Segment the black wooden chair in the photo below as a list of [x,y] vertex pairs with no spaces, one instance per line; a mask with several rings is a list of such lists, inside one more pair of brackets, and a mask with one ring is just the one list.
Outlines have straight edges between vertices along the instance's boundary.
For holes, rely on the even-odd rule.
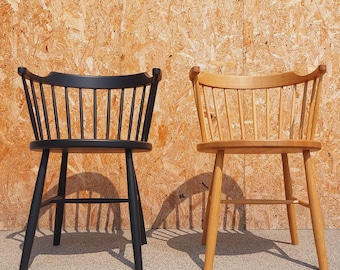
[[[121,76],[83,76],[51,72],[47,77],[41,77],[33,74],[23,67],[19,67],[18,72],[22,77],[26,100],[35,138],[30,144],[30,150],[42,152],[41,160],[31,205],[23,248],[20,269],[27,269],[30,257],[39,215],[40,208],[55,203],[56,207],[54,235],[54,245],[59,245],[64,212],[64,203],[118,203],[127,202],[129,206],[130,221],[135,264],[135,269],[142,269],[141,245],[146,244],[146,237],[142,209],[132,156],[133,152],[144,152],[152,150],[152,144],[148,142],[148,138],[158,84],[161,79],[161,69],[154,68],[152,77],[145,73]],[[128,198],[65,198],[67,164],[69,153],[125,153],[126,163]],[[42,201],[47,166],[50,152],[61,152],[61,162],[58,192],[55,197]]]

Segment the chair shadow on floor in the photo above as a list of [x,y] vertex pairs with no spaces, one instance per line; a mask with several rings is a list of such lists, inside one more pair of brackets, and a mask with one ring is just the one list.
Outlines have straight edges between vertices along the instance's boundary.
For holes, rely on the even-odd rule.
[[[54,214],[55,210],[55,206],[49,206],[41,209],[39,217],[48,216],[49,229],[45,230],[39,229],[39,221],[30,259],[30,264],[33,262],[35,257],[41,254],[68,255],[90,253],[94,253],[106,251],[118,260],[132,269],[134,268],[134,262],[129,260],[124,257],[125,253],[126,245],[131,244],[131,240],[123,237],[121,208],[120,204],[73,204],[74,218],[74,224],[71,229],[65,229],[65,216],[64,218],[61,238],[61,242],[59,246],[53,246]],[[78,197],[84,194],[88,197],[118,197],[118,193],[115,187],[109,179],[98,173],[86,172],[73,175],[67,178],[66,196],[74,195]],[[7,237],[20,242],[20,248],[22,249],[25,233],[25,227],[22,230],[11,234]],[[49,189],[49,191],[43,196],[49,198],[57,194],[57,185]],[[68,221],[72,219],[68,214],[68,204],[65,208],[65,214]],[[69,221],[67,227],[70,228],[70,223]]]
[[[203,223],[208,189],[212,177],[212,173],[204,173],[188,180],[169,195],[167,200],[163,204],[159,213],[156,218],[151,230],[147,232],[148,236],[162,241],[166,241],[168,246],[174,249],[187,253],[197,266],[203,269],[204,261],[200,258],[204,258],[205,250],[205,246],[201,244]],[[287,242],[276,241],[257,236],[246,230],[246,211],[244,205],[236,205],[231,217],[226,214],[229,206],[221,204],[221,208],[225,207],[225,214],[223,218],[222,227],[219,231],[218,235],[215,255],[232,256],[258,253],[264,252],[280,258],[303,266],[307,269],[318,269],[317,267],[290,257],[275,243],[281,243],[290,245],[289,232],[287,236]],[[190,226],[190,230],[184,229],[178,226],[181,222],[177,219],[179,215],[177,213],[180,206],[185,200],[189,200],[198,193],[202,193],[202,227],[199,229],[192,227],[193,214],[188,212]],[[223,174],[223,183],[222,194],[231,199],[238,199],[243,198],[243,192],[235,181],[230,176]],[[176,213],[176,230],[167,227],[167,218],[174,210]],[[163,230],[156,230],[156,228],[163,228]],[[190,206],[188,211],[192,212]]]

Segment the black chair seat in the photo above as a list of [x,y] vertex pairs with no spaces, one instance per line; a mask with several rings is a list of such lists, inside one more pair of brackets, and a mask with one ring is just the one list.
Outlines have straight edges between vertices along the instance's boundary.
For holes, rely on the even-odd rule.
[[66,151],[69,153],[124,153],[126,148],[134,152],[147,152],[152,150],[152,144],[147,142],[139,141],[117,140],[107,140],[75,139],[65,139],[63,140],[48,140],[34,141],[30,143],[30,149],[34,151],[41,151],[45,149],[50,149],[51,152],[62,152]]

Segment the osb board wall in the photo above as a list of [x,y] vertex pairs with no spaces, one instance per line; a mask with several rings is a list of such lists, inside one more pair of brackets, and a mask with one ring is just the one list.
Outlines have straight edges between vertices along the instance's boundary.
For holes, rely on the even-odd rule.
[[[22,229],[25,224],[39,163],[40,155],[29,150],[27,145],[33,137],[29,121],[20,79],[17,73],[17,66],[26,66],[33,72],[44,75],[53,70],[63,72],[98,75],[123,74],[144,71],[150,72],[154,66],[163,70],[163,79],[160,83],[150,137],[154,147],[152,152],[135,156],[146,225],[147,228],[201,227],[213,162],[213,156],[197,153],[196,145],[200,140],[193,95],[188,77],[190,66],[200,65],[203,70],[234,74],[255,74],[293,70],[303,74],[310,71],[323,61],[327,66],[317,137],[323,142],[323,149],[315,155],[316,173],[326,228],[340,228],[340,221],[338,212],[340,175],[339,166],[340,155],[339,136],[339,84],[340,1],[278,1],[274,0],[230,1],[138,1],[120,0],[38,1],[6,0],[0,2],[1,22],[0,45],[1,160],[0,193],[0,229]],[[76,155],[70,157],[67,192],[71,196],[107,196],[112,193],[123,195],[126,191],[124,157]],[[279,158],[233,156],[227,157],[223,190],[230,197],[251,196],[256,197],[271,185],[267,193],[282,196],[282,187]],[[86,229],[96,228],[109,230],[128,227],[127,206],[69,205],[66,209],[65,223],[67,228]],[[287,228],[285,206],[223,206],[221,210],[221,226],[228,228]],[[46,186],[46,196],[55,193],[59,166],[58,155],[54,155],[49,164]],[[294,156],[291,162],[293,177],[299,194],[304,194],[305,189],[302,178],[302,162]],[[39,226],[43,228],[52,228],[53,207],[42,210]],[[299,228],[310,228],[308,209],[298,207]]]

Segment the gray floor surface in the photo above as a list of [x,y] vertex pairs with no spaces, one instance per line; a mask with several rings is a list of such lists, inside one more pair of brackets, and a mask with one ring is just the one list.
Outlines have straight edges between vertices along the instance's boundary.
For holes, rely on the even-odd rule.
[[[214,269],[295,269],[317,269],[317,260],[312,231],[308,230],[299,230],[299,246],[290,245],[289,230],[256,230],[252,231],[219,231],[214,265]],[[52,231],[37,231],[31,257],[30,269],[36,270],[61,269],[117,269],[121,270],[134,268],[132,248],[129,231],[124,231],[112,233],[96,231],[71,231],[63,232],[60,246],[52,246]],[[159,229],[147,231],[148,243],[142,247],[144,269],[186,269],[191,270],[203,268],[205,247],[200,244],[202,230],[173,230]],[[18,269],[24,235],[24,231],[0,231],[0,270]],[[340,230],[326,230],[325,233],[330,269],[340,269]]]

